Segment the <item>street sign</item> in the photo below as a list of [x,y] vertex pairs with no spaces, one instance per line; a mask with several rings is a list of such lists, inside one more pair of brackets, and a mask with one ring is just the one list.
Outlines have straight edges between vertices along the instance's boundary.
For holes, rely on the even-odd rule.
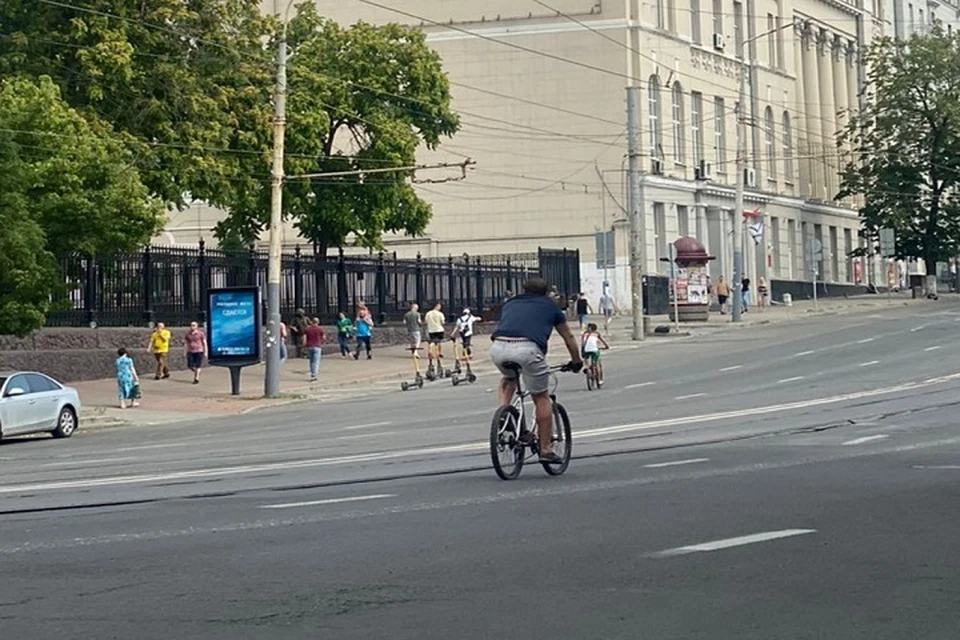
[[882,256],[886,258],[891,258],[896,256],[896,237],[894,229],[882,228],[879,231],[880,251]]
[[806,255],[808,262],[815,263],[820,263],[823,259],[823,250],[822,243],[819,239],[813,238],[807,248]]

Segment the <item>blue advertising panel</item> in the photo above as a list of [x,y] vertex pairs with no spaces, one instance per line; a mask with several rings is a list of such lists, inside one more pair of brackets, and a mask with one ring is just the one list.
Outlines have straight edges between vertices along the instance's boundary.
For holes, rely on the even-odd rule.
[[233,364],[259,362],[261,358],[261,303],[259,287],[232,287],[208,290],[207,328],[209,351],[210,364]]

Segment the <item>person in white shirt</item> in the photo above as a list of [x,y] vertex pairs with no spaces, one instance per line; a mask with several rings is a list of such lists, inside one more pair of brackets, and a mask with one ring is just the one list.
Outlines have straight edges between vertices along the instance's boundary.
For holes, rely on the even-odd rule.
[[450,337],[455,340],[459,334],[464,350],[468,356],[472,356],[472,349],[471,344],[474,331],[474,324],[481,319],[473,314],[469,308],[465,308],[461,316],[457,319],[455,327]]
[[433,366],[435,360],[436,366],[442,370],[442,345],[445,335],[445,328],[446,318],[442,311],[442,303],[437,302],[431,310],[426,313],[424,318],[429,338],[428,358],[429,366]]
[[601,345],[605,348],[609,349],[609,346],[599,333],[597,325],[591,322],[581,337],[581,349],[587,368],[595,367],[595,374],[598,386],[603,386],[603,374],[602,365],[600,361],[600,353]]

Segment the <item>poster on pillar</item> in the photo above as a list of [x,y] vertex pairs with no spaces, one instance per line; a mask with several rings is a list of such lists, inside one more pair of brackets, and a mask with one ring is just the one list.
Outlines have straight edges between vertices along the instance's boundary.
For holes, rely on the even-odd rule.
[[[709,305],[709,280],[706,268],[693,266],[677,270],[676,285],[676,300],[678,304],[701,305]],[[670,286],[670,302],[674,303],[674,287]]]

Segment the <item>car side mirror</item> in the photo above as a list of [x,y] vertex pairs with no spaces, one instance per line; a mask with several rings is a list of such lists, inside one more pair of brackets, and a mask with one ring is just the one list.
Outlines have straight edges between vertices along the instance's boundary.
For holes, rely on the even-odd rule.
[[19,387],[12,387],[5,392],[5,397],[14,397],[23,395],[26,393],[24,389]]

